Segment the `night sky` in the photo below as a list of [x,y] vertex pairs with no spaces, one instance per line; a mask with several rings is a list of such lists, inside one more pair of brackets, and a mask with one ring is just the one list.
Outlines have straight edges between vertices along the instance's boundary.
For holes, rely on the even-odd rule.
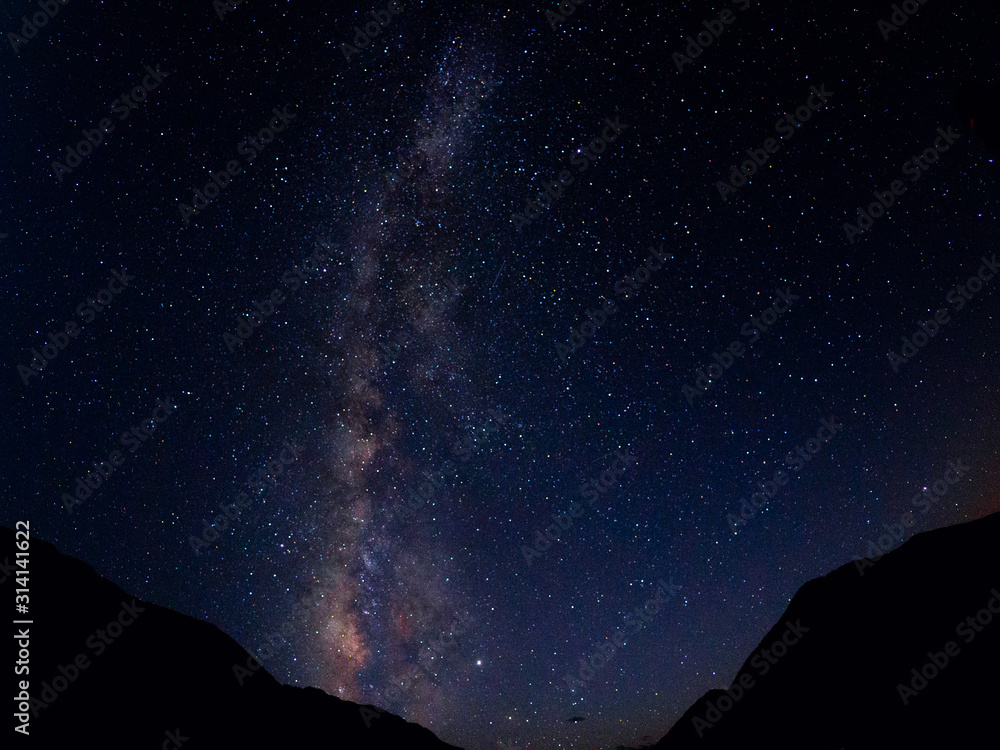
[[[928,1],[895,30],[892,4],[730,2],[653,5],[585,1],[560,22],[549,5],[265,3],[66,2],[42,28],[21,30],[39,5],[16,0],[3,9],[0,247],[6,365],[1,523],[29,520],[33,532],[136,595],[220,626],[283,681],[387,708],[466,748],[579,748],[655,742],[703,691],[727,684],[803,583],[863,555],[955,461],[970,468],[906,535],[997,512],[999,278],[995,282],[999,159],[957,113],[952,96],[963,81],[996,82],[999,13],[991,3]],[[861,233],[874,191],[893,204]]]

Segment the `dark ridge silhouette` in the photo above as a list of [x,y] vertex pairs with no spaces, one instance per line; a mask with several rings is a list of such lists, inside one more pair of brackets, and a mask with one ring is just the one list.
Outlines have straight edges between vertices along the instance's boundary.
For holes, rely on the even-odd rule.
[[[916,535],[899,548],[876,560],[857,560],[801,587],[780,619],[740,668],[728,692],[712,689],[692,707],[654,747],[658,750],[734,748],[807,748],[811,750],[992,747],[1000,731],[994,721],[1000,660],[1000,559],[996,553],[1000,513],[976,521]],[[233,667],[254,665],[248,653],[215,626],[133,597],[42,540],[30,540],[30,674],[13,677],[11,696],[18,696],[18,679],[29,679],[32,705],[29,737],[13,734],[19,746],[50,748],[96,744],[111,748],[262,748],[295,747],[455,749],[426,729],[376,708],[340,700],[317,689],[280,685],[263,667],[244,673],[241,686]],[[14,603],[17,572],[13,530],[0,526],[0,598]],[[12,664],[17,664],[18,642],[8,636]]]
[[[729,693],[713,689],[696,702],[654,747],[658,750],[765,748],[825,750],[998,747],[1000,728],[996,723],[1000,648],[1000,561],[996,550],[1000,532],[1000,513],[979,520],[918,534],[876,561],[854,561],[802,586],[780,619],[738,671]],[[784,637],[791,645],[775,648]]]
[[[403,748],[459,750],[439,740],[430,730],[371,706],[361,706],[329,695],[318,689],[281,685],[261,666],[246,672],[241,686],[233,665],[246,669],[251,655],[215,626],[138,599],[96,574],[90,566],[58,552],[53,545],[32,537],[29,552],[29,626],[10,624],[22,615],[5,616],[4,637],[12,657],[6,665],[16,664],[19,645],[10,634],[25,626],[29,629],[29,675],[10,674],[8,699],[19,694],[18,680],[30,680],[29,694],[34,703],[27,737],[13,731],[16,746],[43,748],[91,747],[139,749],[190,750],[230,748]],[[16,583],[14,531],[0,526],[0,596],[7,612],[13,611]]]

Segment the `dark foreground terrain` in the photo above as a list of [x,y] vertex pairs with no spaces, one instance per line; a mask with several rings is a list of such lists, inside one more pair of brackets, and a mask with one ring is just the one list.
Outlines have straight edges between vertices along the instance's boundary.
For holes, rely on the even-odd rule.
[[[212,625],[136,598],[96,574],[90,566],[61,554],[50,544],[32,537],[29,550],[30,625],[5,625],[16,634],[19,628],[28,629],[29,674],[8,678],[9,697],[17,696],[20,686],[10,680],[30,680],[29,737],[13,732],[18,745],[39,748],[87,747],[182,750],[233,748],[403,748],[454,749],[425,728],[375,708],[344,701],[316,689],[281,685],[231,638]],[[13,604],[16,584],[14,531],[0,526],[0,598]],[[7,634],[9,665],[17,663],[19,644]]]
[[[655,747],[659,750],[734,748],[805,748],[827,750],[900,747],[923,748],[996,746],[997,669],[1000,645],[1000,562],[997,555],[1000,515],[995,514],[973,522],[919,534],[880,559],[855,561],[801,587],[780,619],[745,662],[728,691],[712,690],[695,703]],[[80,742],[112,748],[362,748],[453,748],[424,728],[376,708],[340,700],[317,689],[281,685],[240,646],[216,627],[135,598],[96,574],[88,565],[59,553],[51,544],[30,540],[30,626],[11,625],[10,663],[17,664],[19,648],[27,643],[30,653],[28,680],[30,700],[28,737],[13,733],[21,745],[43,748],[68,747]],[[17,573],[13,531],[0,526],[0,597],[14,602]],[[19,628],[29,631],[18,643]]]
[[997,747],[1000,733],[996,720],[998,660],[1000,653],[1000,515],[996,514],[972,522],[916,535],[896,550],[873,561],[855,561],[801,587],[786,611],[745,662],[727,692],[713,689],[692,706],[655,748],[665,750],[732,748],[807,748],[814,750],[877,748],[954,748]]

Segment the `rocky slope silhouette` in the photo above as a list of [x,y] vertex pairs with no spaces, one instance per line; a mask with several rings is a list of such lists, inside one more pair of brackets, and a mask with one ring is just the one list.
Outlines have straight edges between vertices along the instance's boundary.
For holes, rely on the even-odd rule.
[[[828,750],[898,747],[923,748],[996,746],[999,730],[994,722],[1000,655],[1000,513],[975,521],[916,535],[897,549],[875,560],[857,560],[803,586],[739,671],[728,691],[712,690],[694,704],[654,748],[676,750],[746,747]],[[428,730],[372,706],[359,706],[314,689],[281,685],[238,644],[214,626],[136,598],[96,574],[88,565],[59,553],[51,544],[32,538],[29,557],[30,625],[10,625],[10,664],[17,666],[21,647],[29,650],[29,674],[11,675],[15,712],[19,710],[20,679],[30,680],[29,736],[13,735],[21,746],[48,748],[85,744],[113,748],[161,747],[167,750],[229,747],[452,748]],[[13,603],[18,582],[13,530],[0,526],[0,598]]]
[[[184,750],[231,748],[409,748],[436,750],[457,750],[425,728],[371,706],[360,706],[314,689],[281,685],[230,637],[212,625],[136,598],[99,576],[90,566],[60,553],[50,544],[32,537],[29,548],[29,611],[25,617],[33,623],[12,625],[9,616],[4,629],[12,664],[27,661],[28,674],[10,674],[8,685],[15,709],[28,708],[28,736],[13,732],[17,746],[41,748],[91,747]],[[14,530],[0,526],[0,599],[12,607],[18,587]],[[20,680],[29,680],[27,704],[22,703]],[[29,651],[28,660],[18,657],[22,646]]]
[[698,700],[655,746],[656,750],[767,748],[826,750],[881,748],[956,748],[997,747],[1000,729],[996,723],[1000,656],[1000,513],[979,520],[915,535],[895,550],[874,560],[857,560],[802,586],[784,613],[739,670],[728,691],[712,690]]

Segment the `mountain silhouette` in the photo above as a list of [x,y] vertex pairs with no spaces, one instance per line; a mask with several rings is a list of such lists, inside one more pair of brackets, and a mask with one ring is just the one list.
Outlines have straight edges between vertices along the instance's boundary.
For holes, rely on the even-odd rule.
[[[439,740],[430,730],[379,709],[342,700],[317,689],[282,685],[232,639],[213,625],[136,598],[103,578],[85,563],[59,553],[52,544],[32,537],[28,557],[28,614],[13,616],[33,621],[28,625],[6,623],[6,641],[13,646],[11,662],[24,661],[29,673],[12,675],[16,712],[21,680],[29,680],[28,736],[14,731],[16,746],[48,749],[61,747],[154,748],[191,750],[229,748],[412,748],[434,750],[459,750]],[[13,530],[0,526],[0,598],[13,604],[18,575]],[[29,653],[26,660],[17,655],[25,645]]]
[[778,748],[820,750],[892,748],[960,748],[997,746],[1000,732],[995,723],[1000,651],[1000,558],[997,554],[1000,514],[993,514],[978,520],[915,535],[898,548],[874,560],[856,560],[801,586],[784,613],[739,670],[728,691],[712,690],[699,699],[654,747],[658,750],[713,750],[717,748]]
[[[710,750],[733,747],[844,750],[893,747],[929,748],[978,746],[997,731],[993,723],[1000,658],[1000,562],[995,551],[1000,532],[1000,513],[979,520],[919,534],[879,559],[854,561],[800,587],[784,613],[740,668],[728,691],[712,690],[699,699],[655,746],[656,750]],[[29,736],[14,734],[19,746],[49,748],[98,743],[103,747],[185,749],[295,747],[454,749],[427,729],[379,709],[342,700],[317,689],[281,685],[239,645],[215,626],[138,599],[97,575],[89,565],[59,553],[49,542],[30,540],[28,615],[31,625],[13,625],[12,663],[18,664],[18,628],[28,629],[29,674],[13,676],[16,705],[20,679],[30,680]],[[13,530],[0,526],[0,597],[13,602],[18,578]]]

